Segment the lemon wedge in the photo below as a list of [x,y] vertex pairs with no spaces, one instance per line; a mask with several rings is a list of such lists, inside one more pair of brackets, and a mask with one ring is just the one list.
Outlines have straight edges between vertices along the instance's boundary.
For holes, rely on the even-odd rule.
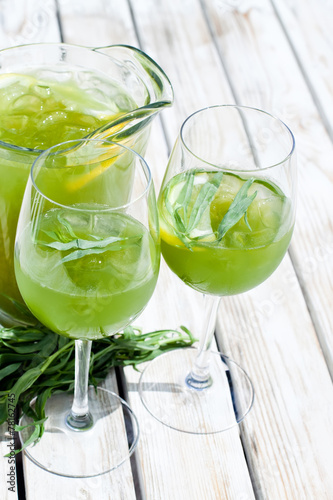
[[10,86],[16,83],[18,83],[23,86],[22,87],[26,88],[36,83],[36,79],[33,77],[25,74],[7,73],[4,73],[0,74],[0,88],[2,88]]
[[[123,148],[115,144],[110,144],[105,153],[94,159],[86,161],[84,165],[88,165],[97,163],[96,167],[92,168],[90,171],[83,174],[74,180],[72,179],[68,181],[67,186],[68,191],[72,192],[83,187],[102,174],[115,163],[124,152]],[[123,128],[127,122],[128,121],[112,126],[100,133],[94,134],[91,139],[105,140],[112,137],[112,136]]]

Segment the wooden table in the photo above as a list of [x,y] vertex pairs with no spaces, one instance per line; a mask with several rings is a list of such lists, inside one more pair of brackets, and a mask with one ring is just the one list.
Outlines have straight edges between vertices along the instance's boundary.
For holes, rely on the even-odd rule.
[[[188,500],[253,499],[324,500],[333,498],[333,395],[331,378],[333,371],[332,267],[333,239],[333,58],[332,49],[333,3],[327,0],[52,0],[0,0],[0,48],[24,43],[62,41],[90,46],[98,46],[122,43],[140,47],[161,65],[172,81],[175,93],[175,105],[154,122],[147,158],[158,190],[169,152],[183,120],[196,109],[214,104],[235,102],[264,109],[282,118],[294,132],[297,145],[299,180],[297,223],[289,253],[277,271],[265,283],[245,295],[222,299],[216,335],[220,348],[243,366],[250,375],[256,391],[255,403],[252,411],[241,426],[224,433],[207,436],[189,435],[170,430],[153,419],[143,406],[137,392],[137,376],[131,368],[124,371],[129,401],[140,420],[141,437],[134,461],[129,461],[118,470],[95,479],[66,479],[44,472],[25,459],[18,473],[16,494],[7,490],[8,462],[3,457],[0,462],[0,497],[5,500],[106,499]],[[177,279],[162,265],[158,288],[146,311],[136,322],[146,330],[177,326],[183,323],[198,334],[200,299]],[[1,452],[6,448],[3,440]]]

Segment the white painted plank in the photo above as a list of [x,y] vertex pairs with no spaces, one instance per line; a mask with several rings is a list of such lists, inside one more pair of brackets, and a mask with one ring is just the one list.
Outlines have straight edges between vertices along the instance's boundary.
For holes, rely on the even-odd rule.
[[94,0],[93,2],[88,0],[59,0],[59,5],[64,41],[70,43],[93,47],[97,47],[114,44],[136,44],[135,32],[130,13],[129,7],[127,2],[116,0]]
[[[129,400],[139,419],[141,434],[139,446],[139,455],[145,492],[147,499],[180,500],[216,500],[222,498],[238,500],[239,498],[250,499],[254,498],[251,484],[237,428],[232,431],[211,436],[193,436],[168,429],[153,418],[143,406],[137,392],[138,374],[129,367],[125,372],[128,384]],[[184,283],[172,274],[164,262],[162,262],[158,284],[152,298],[145,311],[135,322],[147,332],[153,330],[167,328],[177,328],[183,323],[196,334],[200,335],[202,324],[202,300],[199,294],[183,284]],[[158,186],[167,158],[166,151],[161,151],[162,138],[160,130],[155,127],[152,132],[151,144],[159,144],[159,149],[148,148],[147,160],[154,167]],[[140,366],[140,371],[144,368]]]
[[42,42],[59,42],[60,38],[58,24],[56,17],[56,7],[55,0],[0,0],[0,47],[3,48],[23,44]]
[[333,478],[331,472],[333,465],[333,437],[331,432],[333,420],[333,394],[331,381],[313,330],[302,295],[296,282],[291,286],[287,278],[292,271],[289,260],[285,259],[280,268],[265,283],[254,290],[237,298],[223,298],[219,316],[218,337],[224,352],[235,357],[245,366],[250,374],[256,393],[255,403],[252,412],[242,426],[242,439],[246,450],[251,450],[247,455],[254,483],[256,494],[259,499],[310,499],[314,498],[331,499],[333,492]]
[[[188,436],[168,429],[152,419],[145,409],[141,409],[132,376],[127,370],[130,400],[139,415],[141,427],[148,428],[149,435],[141,438],[140,451],[146,493],[148,498],[206,499],[213,500],[221,498],[253,498],[253,491],[237,429],[233,431],[209,437]],[[196,2],[172,3],[164,1],[159,3],[138,1],[132,4],[143,49],[160,63],[170,78],[175,89],[175,104],[171,111],[161,115],[167,131],[171,147],[184,118],[199,107],[207,105],[207,97],[213,105],[223,94],[225,99],[230,101],[232,97],[214,49],[207,41],[209,37],[201,12]],[[145,330],[185,325],[200,335],[202,319],[202,301],[200,295],[187,287],[167,269],[163,263],[157,289],[145,312],[137,321]],[[154,178],[159,189],[167,161],[166,153],[161,150],[161,138],[154,129],[146,157],[154,169]],[[184,488],[179,488],[181,468],[186,464]],[[191,57],[194,46],[197,58]],[[172,35],[168,30],[172,26]],[[155,432],[149,431],[152,426]]]
[[137,411],[140,417],[141,437],[138,447],[140,452],[146,497],[150,500],[189,500],[254,499],[252,488],[248,475],[244,473],[244,457],[239,444],[239,432],[237,427],[227,432],[208,436],[202,435],[192,435],[170,429],[161,424],[148,413],[144,408],[139,412],[141,404],[137,390],[139,374],[131,368],[126,368],[126,374],[131,404]]
[[220,103],[230,103],[234,100],[218,57],[203,18],[199,3],[192,0],[183,0],[179,2],[172,2],[148,0],[136,0],[131,4],[136,18],[143,49],[154,58],[162,64],[173,85],[175,96],[174,107],[162,115],[167,124],[166,131],[169,142],[172,147],[180,128],[181,123],[193,112],[203,107]]
[[333,141],[333,92],[331,83],[333,78],[333,64],[331,55],[333,48],[331,32],[333,19],[333,3],[326,0],[271,0],[283,27],[287,34],[305,77],[308,82],[316,103],[319,107],[320,113],[327,123],[330,133],[331,138]]
[[[74,479],[56,476],[41,469],[32,463],[29,459],[24,459],[24,473],[26,484],[26,500],[35,500],[43,497],[47,494],[48,500],[61,500],[65,498],[69,500],[79,499],[100,500],[101,496],[101,489],[103,492],[103,499],[110,500],[134,500],[136,496],[134,489],[130,460],[125,461],[118,469],[98,477]],[[119,428],[125,429],[121,409],[98,420],[98,424],[104,429],[104,437],[100,452],[93,458],[86,439],[83,448],[78,446],[78,461],[84,461],[86,457],[92,459],[92,470],[95,474],[103,458],[113,446],[124,451],[127,445],[123,438],[125,432],[119,432]],[[101,386],[116,393],[117,387],[114,375],[110,375]],[[48,455],[52,456],[52,440],[50,437],[50,453],[45,457],[47,461]],[[59,441],[61,434],[55,432],[54,439]]]

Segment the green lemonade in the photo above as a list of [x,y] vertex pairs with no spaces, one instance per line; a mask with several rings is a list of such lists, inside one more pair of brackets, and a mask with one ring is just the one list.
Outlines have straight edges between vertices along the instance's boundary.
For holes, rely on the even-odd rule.
[[[246,213],[222,238],[218,238],[217,233],[218,227],[238,192],[247,179],[228,173],[224,173],[220,184],[213,199],[204,211],[197,225],[185,239],[175,228],[174,218],[169,214],[174,213],[181,214],[180,195],[185,183],[184,174],[179,174],[171,179],[161,193],[159,199],[159,206],[162,254],[170,269],[191,287],[203,293],[222,295],[239,294],[252,288],[264,281],[277,267],[287,250],[293,230],[293,220],[290,202],[278,187],[264,180],[254,180],[248,191],[249,195],[257,192]],[[199,171],[194,171],[193,189],[185,218],[189,219],[195,201],[204,184],[211,181],[216,172]]]
[[133,320],[143,309],[152,295],[157,280],[159,265],[159,249],[158,244],[142,224],[127,214],[115,212],[102,212],[77,211],[64,208],[53,208],[43,214],[39,220],[37,233],[30,224],[24,228],[16,245],[15,258],[15,268],[18,285],[22,295],[32,313],[44,324],[59,334],[73,338],[90,339],[98,339],[118,332]]
[[92,133],[102,125],[109,123],[117,117],[137,107],[133,100],[113,83],[86,71],[74,71],[63,73],[44,69],[31,74],[20,74],[6,73],[0,75],[0,172],[1,176],[0,195],[0,323],[6,324],[8,316],[10,325],[13,318],[19,321],[29,321],[23,311],[24,305],[16,285],[13,260],[15,235],[18,216],[25,186],[32,163],[39,153],[55,144],[76,138],[82,138]]

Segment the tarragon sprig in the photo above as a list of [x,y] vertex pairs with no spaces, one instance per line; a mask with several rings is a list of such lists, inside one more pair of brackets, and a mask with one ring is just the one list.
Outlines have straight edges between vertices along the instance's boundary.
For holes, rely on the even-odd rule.
[[112,251],[118,251],[137,243],[141,241],[143,235],[128,237],[110,236],[105,238],[92,234],[87,236],[91,239],[83,239],[78,237],[74,231],[71,225],[65,218],[58,214],[57,216],[58,228],[52,231],[41,229],[41,231],[48,236],[50,241],[38,240],[35,242],[41,246],[47,247],[61,251],[75,250],[63,257],[56,265],[79,259],[87,255],[103,253],[105,250]]
[[190,234],[193,229],[197,227],[205,211],[210,205],[213,200],[222,180],[223,172],[218,172],[207,182],[201,188],[193,206],[190,216],[187,228],[187,234]]
[[218,234],[218,241],[220,241],[227,232],[230,229],[244,216],[245,223],[251,231],[252,230],[248,222],[247,215],[247,210],[252,202],[255,198],[257,194],[256,190],[252,195],[248,196],[248,192],[249,188],[254,182],[254,178],[250,178],[244,183],[237,193],[234,199],[219,225],[217,232]]
[[[190,234],[199,224],[205,211],[211,204],[221,184],[223,176],[222,170],[216,173],[206,182],[202,186],[195,200],[190,213],[188,213],[189,206],[193,193],[195,174],[201,171],[196,170],[192,170],[183,174],[185,181],[183,186],[174,204],[170,204],[169,195],[170,191],[173,186],[171,182],[167,187],[164,199],[166,208],[172,219],[174,232],[187,248],[191,250],[191,246],[194,242],[203,238],[208,235],[199,236],[195,238],[191,238]],[[250,178],[245,182],[237,193],[227,212],[222,219],[217,230],[216,237],[216,241],[219,243],[224,236],[243,216],[247,226],[251,230],[247,217],[247,210],[257,194],[257,191],[249,196],[248,191],[255,178]]]
[[203,184],[200,190],[189,215],[188,210],[189,204],[192,198],[192,194],[194,186],[194,180],[195,174],[199,171],[189,171],[184,174],[185,178],[185,182],[176,201],[177,206],[176,210],[169,200],[169,193],[172,185],[169,185],[165,194],[165,205],[173,220],[174,230],[176,235],[184,244],[187,248],[191,249],[190,233],[197,227],[205,211],[213,200],[222,180],[223,172],[218,172],[208,181]]
[[[12,412],[13,408],[20,407],[22,413],[32,418],[30,426],[34,427],[29,443],[37,440],[42,437],[46,417],[45,412],[45,405],[50,396],[54,393],[65,392],[73,392],[75,367],[75,340],[60,336],[43,326],[5,328],[0,325],[0,382],[1,386],[0,397],[0,425],[8,419],[8,411]],[[93,341],[89,375],[89,383],[97,386],[107,375],[112,367],[131,365],[135,368],[139,364],[153,359],[162,353],[177,348],[191,346],[196,340],[190,331],[182,325],[179,330],[162,330],[145,333],[139,328],[128,326],[122,334]],[[33,411],[28,403],[36,396],[35,408]],[[17,432],[22,428],[16,426]]]

